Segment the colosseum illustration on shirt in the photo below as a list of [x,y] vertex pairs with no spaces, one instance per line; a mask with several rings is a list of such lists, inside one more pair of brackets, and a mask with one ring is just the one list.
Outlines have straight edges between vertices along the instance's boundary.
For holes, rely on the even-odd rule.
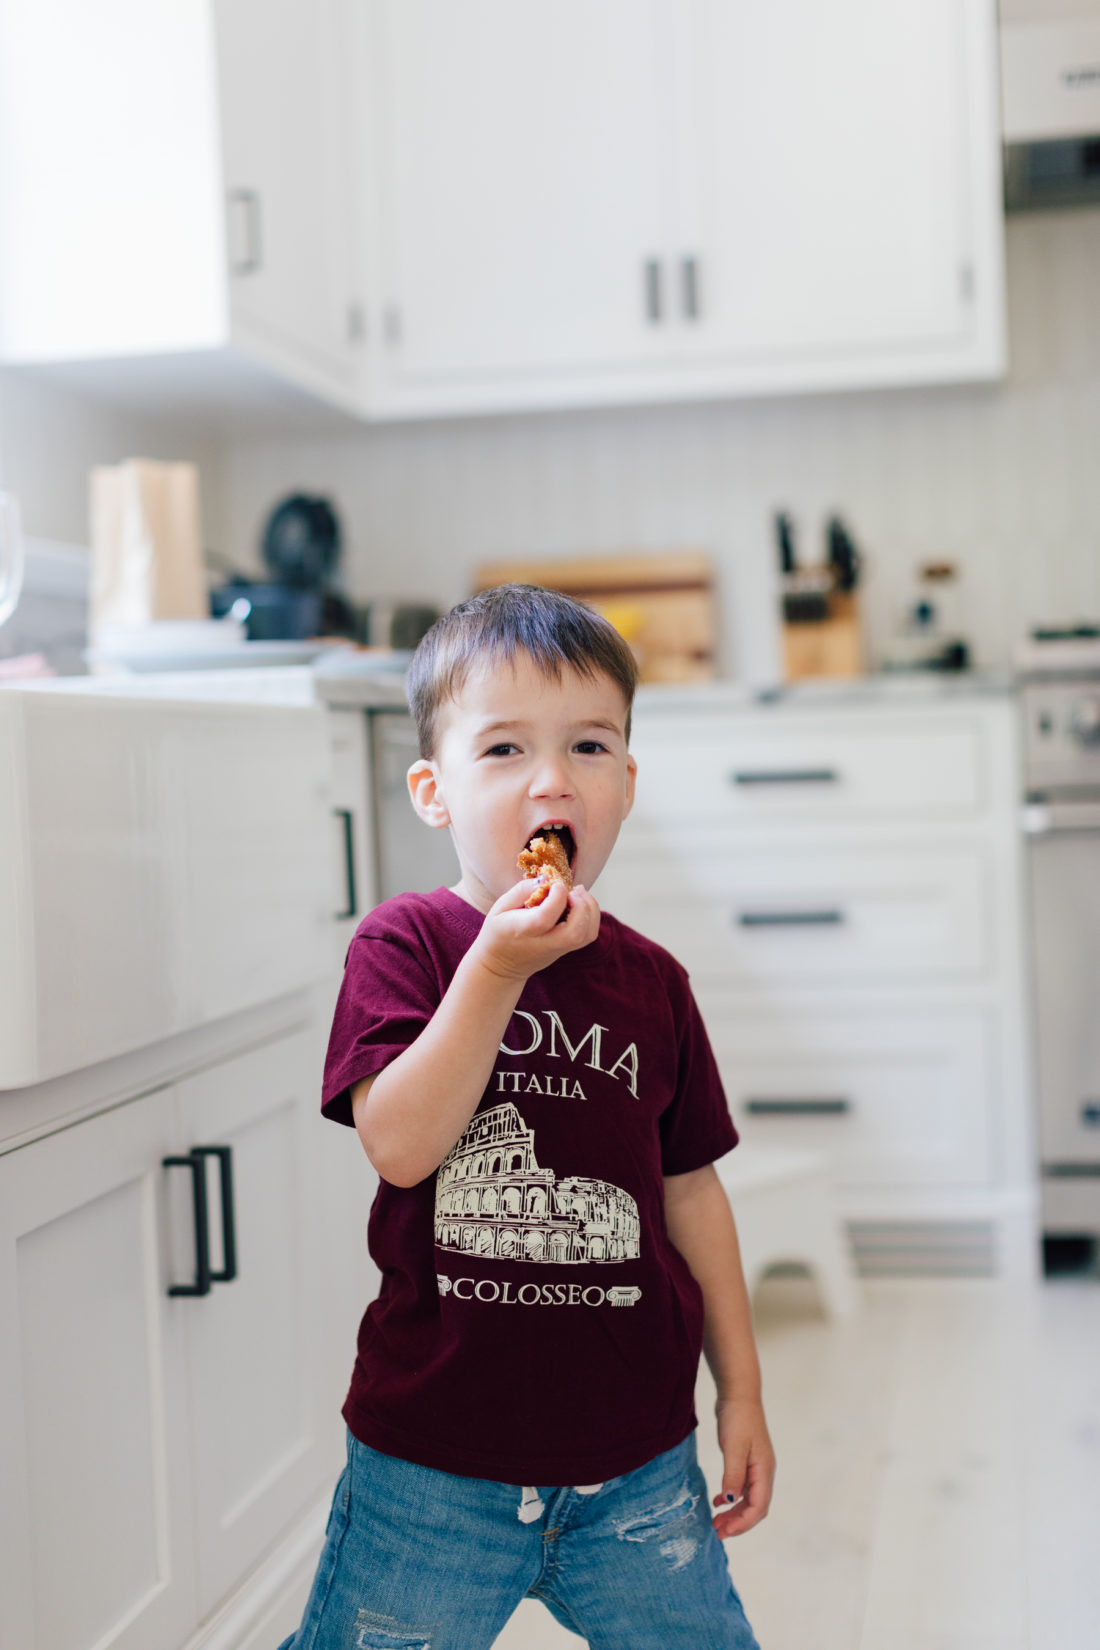
[[639,1258],[639,1219],[636,1201],[624,1190],[605,1181],[574,1176],[558,1179],[553,1170],[540,1168],[534,1154],[534,1131],[525,1123],[515,1105],[507,1103],[475,1115],[437,1172],[435,1210],[436,1245],[449,1250],[520,1261],[552,1263],[616,1262]]

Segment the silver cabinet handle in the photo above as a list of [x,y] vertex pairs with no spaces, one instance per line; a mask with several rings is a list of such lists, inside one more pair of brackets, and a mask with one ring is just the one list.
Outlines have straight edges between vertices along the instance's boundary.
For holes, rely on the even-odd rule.
[[660,324],[662,317],[662,286],[660,261],[656,259],[649,259],[644,262],[644,289],[646,318],[652,324]]
[[736,914],[736,921],[739,926],[748,928],[811,926],[841,926],[845,919],[843,911],[836,908],[817,909],[782,911],[743,911]]
[[231,256],[230,267],[232,275],[242,276],[258,272],[262,264],[261,207],[258,191],[250,188],[236,188],[228,191],[228,201],[231,209],[237,214],[242,226],[242,254],[237,258]]
[[744,1110],[753,1115],[774,1115],[793,1116],[816,1115],[842,1115],[852,1112],[852,1103],[848,1098],[830,1097],[817,1098],[808,1097],[804,1098],[755,1098],[746,1100]]
[[1035,836],[1068,831],[1088,831],[1100,828],[1100,802],[1081,802],[1052,803],[1034,802],[1024,805],[1021,821],[1024,834]]
[[694,256],[685,256],[681,261],[681,297],[684,318],[693,322],[698,320],[700,311],[699,298],[698,263]]
[[839,782],[840,774],[833,768],[808,768],[797,769],[734,770],[729,776],[730,783],[742,787],[769,785],[789,785],[834,784]]

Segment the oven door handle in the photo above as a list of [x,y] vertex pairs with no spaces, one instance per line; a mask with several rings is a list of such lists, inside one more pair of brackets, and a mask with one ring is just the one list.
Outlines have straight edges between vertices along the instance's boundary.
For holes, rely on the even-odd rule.
[[1029,803],[1024,806],[1021,816],[1022,829],[1026,835],[1037,836],[1069,831],[1091,831],[1100,830],[1100,800],[1087,802]]

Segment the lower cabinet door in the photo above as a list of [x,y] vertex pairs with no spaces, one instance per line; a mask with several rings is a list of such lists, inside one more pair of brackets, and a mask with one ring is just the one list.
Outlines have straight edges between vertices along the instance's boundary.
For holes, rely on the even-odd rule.
[[332,1466],[331,1438],[341,1427],[338,1414],[320,1414],[319,1394],[328,1389],[320,1371],[319,1296],[314,1283],[325,1258],[318,1253],[314,1159],[309,1131],[325,1126],[318,1118],[320,1072],[315,1062],[316,1040],[301,1032],[246,1053],[178,1083],[180,1132],[187,1151],[199,1146],[229,1147],[233,1209],[222,1206],[223,1156],[205,1157],[212,1289],[206,1298],[178,1302],[187,1315],[200,1615],[204,1616],[233,1588],[321,1487]]
[[184,1315],[176,1308],[203,1303],[168,1300],[164,1256],[162,1159],[177,1148],[172,1094],[163,1091],[119,1107],[0,1157],[0,1647],[10,1650],[172,1650],[187,1638],[197,1617],[185,1383]]
[[745,1142],[813,1148],[827,1153],[836,1185],[853,1189],[987,1185],[992,1171],[991,1069],[990,1026],[981,1009],[908,1011],[865,1006],[736,1010],[714,993],[700,993],[700,1002],[737,1126]]

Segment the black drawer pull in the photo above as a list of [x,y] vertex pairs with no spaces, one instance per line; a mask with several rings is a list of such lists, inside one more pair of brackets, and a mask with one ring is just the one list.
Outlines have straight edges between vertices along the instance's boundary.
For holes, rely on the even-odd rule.
[[662,319],[662,294],[661,267],[658,259],[648,259],[643,266],[644,288],[644,300],[646,319],[651,324],[659,324]]
[[1083,1103],[1080,1109],[1081,1121],[1085,1126],[1094,1127],[1100,1127],[1100,1100],[1088,1100]]
[[820,909],[822,910],[737,912],[736,920],[739,926],[749,928],[804,926],[841,926],[845,920],[843,911],[836,909]]
[[839,782],[840,776],[836,770],[829,768],[809,769],[735,770],[730,776],[731,783],[740,786],[807,784],[833,784]]
[[191,1171],[195,1237],[195,1279],[193,1284],[173,1284],[168,1289],[169,1296],[204,1296],[210,1292],[211,1286],[205,1169],[203,1156],[193,1151],[185,1156],[169,1156],[162,1159],[162,1168],[185,1167]]
[[345,873],[345,880],[347,904],[345,909],[335,913],[335,920],[343,920],[357,915],[356,883],[354,859],[353,824],[353,817],[351,809],[337,808],[332,811],[336,817],[342,820],[343,830]]
[[794,1116],[817,1115],[843,1115],[852,1111],[851,1101],[845,1098],[789,1098],[761,1098],[746,1100],[744,1110],[751,1115],[773,1115]]
[[200,1159],[210,1156],[218,1157],[220,1169],[220,1191],[223,1245],[223,1268],[217,1271],[209,1270],[209,1276],[212,1282],[231,1282],[237,1277],[237,1267],[232,1159],[232,1148],[226,1144],[194,1147],[191,1155]]

